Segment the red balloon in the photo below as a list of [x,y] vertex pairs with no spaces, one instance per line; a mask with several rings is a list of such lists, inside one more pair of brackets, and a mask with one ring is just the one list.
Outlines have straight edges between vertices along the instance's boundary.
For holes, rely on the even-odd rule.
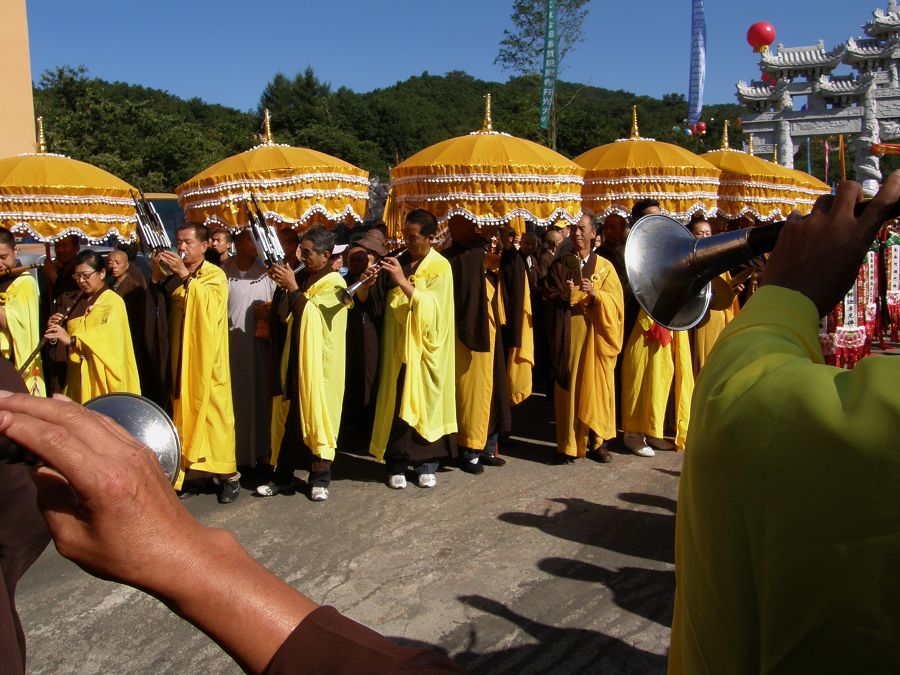
[[696,130],[702,133],[706,131],[707,127],[706,123],[702,121],[699,121],[696,125]]
[[776,37],[776,31],[772,24],[765,22],[756,22],[748,29],[746,37],[748,44],[756,51],[760,51],[763,47],[767,47],[773,43]]

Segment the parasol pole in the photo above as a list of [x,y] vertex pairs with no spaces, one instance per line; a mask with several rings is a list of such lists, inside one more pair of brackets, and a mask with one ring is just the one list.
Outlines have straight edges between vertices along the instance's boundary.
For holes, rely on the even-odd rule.
[[[43,125],[43,120],[42,116],[38,116],[36,120],[37,130],[37,150],[38,154],[45,154],[47,151],[46,142]],[[45,251],[45,261],[52,261],[52,256],[50,242],[44,241]],[[49,279],[47,279],[48,300],[52,302],[54,297],[53,284],[49,283]]]
[[262,145],[274,145],[274,140],[271,129],[271,116],[270,111],[267,107],[264,111]]
[[483,133],[489,133],[493,131],[491,112],[491,94],[489,93],[485,95],[485,114],[481,131]]

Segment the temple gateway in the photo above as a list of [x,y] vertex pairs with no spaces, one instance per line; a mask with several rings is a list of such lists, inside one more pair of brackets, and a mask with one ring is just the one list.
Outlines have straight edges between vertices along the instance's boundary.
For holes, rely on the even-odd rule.
[[[900,11],[895,0],[890,0],[886,11],[879,9],[873,11],[871,20],[861,26],[867,37],[851,38],[827,51],[822,40],[813,46],[787,47],[779,44],[775,51],[762,51],[759,66],[762,78],[747,83],[741,80],[737,85],[737,99],[751,111],[742,116],[744,132],[752,135],[755,154],[778,161],[785,166],[793,168],[795,154],[804,140],[813,137],[845,135],[855,148],[855,175],[867,194],[874,194],[882,178],[878,156],[872,146],[900,139]],[[849,66],[850,73],[842,74],[833,72],[841,66]]]

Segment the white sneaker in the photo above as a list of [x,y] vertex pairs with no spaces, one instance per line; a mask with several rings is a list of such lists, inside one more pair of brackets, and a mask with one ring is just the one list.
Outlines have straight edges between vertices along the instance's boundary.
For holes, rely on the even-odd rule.
[[646,440],[649,446],[658,450],[671,451],[675,449],[674,444],[666,439],[653,437],[648,436]]
[[329,495],[328,488],[319,486],[315,486],[311,488],[310,497],[312,501],[323,501],[327,500]]
[[418,486],[421,488],[432,488],[436,486],[436,476],[433,474],[420,474],[418,477]]
[[643,434],[632,432],[625,432],[623,439],[624,445],[634,454],[641,457],[651,457],[655,456],[655,452],[646,442]]
[[407,486],[407,482],[404,474],[395,474],[389,476],[388,482],[388,486],[393,489],[403,489]]

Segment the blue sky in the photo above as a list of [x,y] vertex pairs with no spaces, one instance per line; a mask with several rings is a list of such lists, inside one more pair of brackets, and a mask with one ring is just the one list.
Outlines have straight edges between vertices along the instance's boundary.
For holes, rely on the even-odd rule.
[[[245,110],[255,109],[263,87],[279,71],[290,76],[311,66],[320,79],[361,92],[387,86],[426,71],[435,75],[460,69],[480,79],[505,81],[508,76],[493,64],[503,29],[510,27],[511,0],[393,0],[389,2],[276,0],[254,3],[232,0],[158,0],[139,2],[128,0],[27,0],[33,78],[37,80],[44,70],[60,65],[86,65],[92,76],[162,89],[185,98],[193,96]],[[654,96],[672,92],[687,94],[691,0],[592,0],[584,28],[585,40],[563,63],[562,79]],[[776,43],[792,46],[812,44],[822,38],[828,48],[862,32],[860,26],[888,0],[761,0],[706,0],[708,41],[706,103],[734,102],[735,82],[758,75],[757,58],[745,41],[746,30],[754,21],[769,21],[777,29]]]

